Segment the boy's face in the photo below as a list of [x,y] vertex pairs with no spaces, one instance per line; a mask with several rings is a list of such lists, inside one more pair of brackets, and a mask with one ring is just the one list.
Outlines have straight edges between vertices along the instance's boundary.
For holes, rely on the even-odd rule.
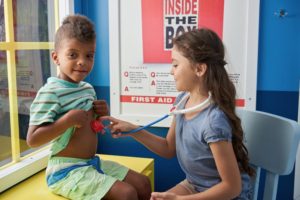
[[83,43],[75,39],[63,39],[60,43],[58,49],[52,52],[52,58],[55,63],[59,66],[59,73],[58,77],[69,82],[78,83],[83,80],[89,74],[93,67],[95,50],[96,46],[95,42],[91,42]]

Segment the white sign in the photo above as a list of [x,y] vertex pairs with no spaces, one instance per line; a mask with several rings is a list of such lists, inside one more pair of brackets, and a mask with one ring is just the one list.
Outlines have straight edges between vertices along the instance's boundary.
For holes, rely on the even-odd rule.
[[[180,1],[174,0],[129,0],[125,1],[115,0],[109,0],[110,62],[111,115],[141,125],[145,125],[163,115],[168,113],[177,94],[173,78],[170,74],[171,64],[170,50],[173,45],[169,43],[173,37],[185,31],[204,26],[213,29],[222,39],[226,48],[227,71],[237,90],[237,106],[255,110],[256,104],[256,84],[257,62],[258,42],[259,0],[250,1],[230,0],[184,0]],[[156,125],[168,127],[170,123],[170,118]]]

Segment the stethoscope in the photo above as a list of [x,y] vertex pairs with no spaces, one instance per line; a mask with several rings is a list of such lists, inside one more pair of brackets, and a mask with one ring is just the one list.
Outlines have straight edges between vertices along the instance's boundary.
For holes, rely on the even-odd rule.
[[120,132],[123,134],[129,134],[138,132],[147,128],[169,117],[170,116],[182,114],[185,114],[193,112],[204,108],[211,104],[211,92],[208,93],[208,98],[199,104],[189,108],[182,109],[178,109],[182,103],[186,101],[189,97],[190,95],[189,93],[184,96],[178,103],[171,108],[169,113],[154,121],[144,126],[142,126],[127,132]]

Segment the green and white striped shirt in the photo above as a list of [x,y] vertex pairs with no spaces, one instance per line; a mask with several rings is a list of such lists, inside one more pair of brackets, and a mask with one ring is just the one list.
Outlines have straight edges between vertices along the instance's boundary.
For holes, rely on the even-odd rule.
[[[45,85],[40,89],[31,106],[30,111],[30,120],[29,125],[40,125],[44,123],[52,123],[58,119],[70,110],[75,109],[81,109],[87,111],[91,109],[93,105],[93,101],[96,100],[96,94],[94,89],[89,83],[83,82],[78,83],[73,83],[54,77],[50,77]],[[53,142],[52,151],[52,155],[57,153],[66,147],[72,134],[74,130],[74,127],[69,127],[60,137],[56,138]]]

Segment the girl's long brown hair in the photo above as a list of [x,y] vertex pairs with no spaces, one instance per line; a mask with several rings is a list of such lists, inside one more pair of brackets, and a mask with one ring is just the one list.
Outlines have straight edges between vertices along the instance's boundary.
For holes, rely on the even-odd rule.
[[235,102],[236,92],[234,84],[232,83],[224,66],[228,63],[224,60],[225,53],[224,46],[221,40],[216,33],[209,29],[201,28],[203,29],[195,29],[189,32],[184,33],[173,40],[173,44],[192,64],[201,63],[205,63],[207,66],[207,70],[204,79],[204,85],[212,94],[212,99],[227,116],[231,125],[232,131],[232,143],[235,155],[239,164],[241,171],[245,172],[252,176],[255,172],[249,165],[248,151],[247,150],[243,143],[243,132],[240,119],[235,112]]

